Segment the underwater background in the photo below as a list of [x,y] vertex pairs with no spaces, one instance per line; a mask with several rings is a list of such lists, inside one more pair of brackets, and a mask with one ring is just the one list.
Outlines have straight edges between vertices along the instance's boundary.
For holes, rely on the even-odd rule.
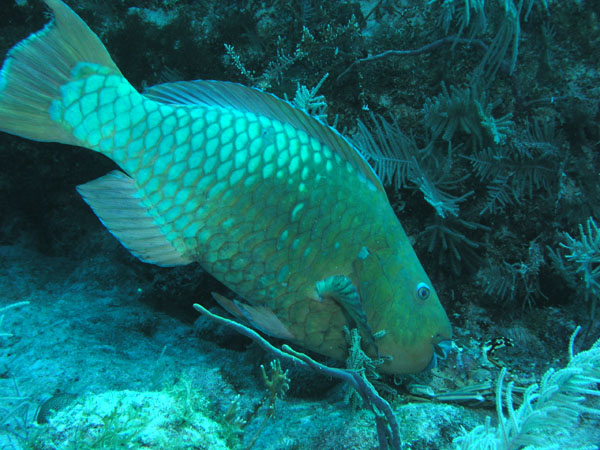
[[[370,162],[386,186],[390,201],[435,287],[453,325],[456,352],[430,372],[400,377],[376,376],[365,361],[348,360],[349,369],[362,370],[394,412],[404,449],[482,448],[597,448],[600,444],[599,416],[600,326],[596,305],[600,291],[600,2],[589,0],[407,0],[337,1],[295,0],[231,2],[212,0],[72,0],[67,3],[96,32],[127,79],[139,90],[163,82],[198,79],[232,80],[286,98],[350,138]],[[225,316],[210,297],[212,292],[232,294],[197,265],[166,269],[137,261],[102,225],[74,188],[118,167],[100,154],[64,145],[34,142],[0,133],[0,449],[136,449],[380,449],[374,416],[346,384],[306,368],[278,362],[251,340],[196,313],[193,302]],[[42,2],[4,0],[0,23],[0,55],[48,21]],[[576,357],[569,354],[569,340],[578,325],[582,327],[572,346]],[[497,405],[502,404],[503,420],[498,421]]]

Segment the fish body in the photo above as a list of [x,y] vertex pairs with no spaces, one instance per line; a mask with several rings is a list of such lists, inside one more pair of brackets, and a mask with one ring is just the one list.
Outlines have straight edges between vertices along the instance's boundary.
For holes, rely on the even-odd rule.
[[45,0],[55,16],[53,22],[11,49],[0,74],[0,130],[37,140],[67,143],[95,150],[114,160],[122,169],[78,187],[79,192],[111,232],[139,259],[166,267],[196,262],[236,293],[237,300],[214,296],[228,311],[262,331],[342,361],[348,356],[343,327],[358,327],[372,357],[390,356],[381,367],[382,372],[397,373],[420,371],[432,361],[434,346],[451,338],[450,324],[435,292],[390,204],[378,178],[353,146],[333,130],[275,97],[234,83],[203,81],[168,83],[139,94],[122,75],[97,37],[74,12],[59,0]]

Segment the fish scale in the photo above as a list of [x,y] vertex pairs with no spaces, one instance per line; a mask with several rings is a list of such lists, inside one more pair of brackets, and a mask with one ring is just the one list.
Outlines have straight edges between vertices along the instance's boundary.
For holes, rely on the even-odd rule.
[[353,146],[334,130],[271,95],[232,83],[209,81],[167,83],[138,93],[119,71],[101,43],[83,21],[60,0],[45,0],[56,20],[12,48],[0,74],[0,130],[33,139],[78,145],[103,153],[122,168],[78,187],[79,192],[105,225],[138,259],[167,267],[197,262],[236,294],[233,300],[213,292],[215,299],[234,316],[264,332],[340,360],[348,357],[344,327],[358,327],[370,357],[388,356],[380,370],[391,373],[419,371],[436,360],[432,349],[452,336],[448,320],[431,285],[390,205],[379,179]]
[[[314,264],[333,238],[326,231],[336,232],[337,228],[326,212],[329,208],[340,211],[341,224],[347,235],[355,234],[361,226],[351,227],[356,218],[369,216],[362,206],[358,212],[345,205],[356,194],[355,189],[334,188],[335,196],[323,198],[317,191],[302,189],[300,182],[309,180],[311,174],[328,174],[330,179],[349,172],[339,159],[335,160],[330,149],[288,127],[285,132],[282,123],[262,118],[240,116],[233,122],[231,113],[225,112],[225,119],[211,111],[194,112],[194,116],[204,124],[193,137],[197,146],[190,147],[187,140],[175,149],[169,135],[165,138],[164,133],[177,133],[184,129],[191,131],[191,124],[184,128],[175,128],[175,122],[163,119],[175,116],[172,112],[162,107],[161,134],[154,143],[158,156],[145,166],[129,168],[128,160],[137,156],[128,149],[130,142],[113,149],[122,159],[109,154],[137,180],[136,171],[151,174],[152,189],[139,182],[140,187],[154,203],[159,213],[177,230],[177,223],[194,224],[181,230],[189,240],[185,250],[198,254],[200,263],[210,272],[250,302],[265,299],[264,304],[278,311],[288,309],[287,303],[306,302],[306,293],[288,292],[284,271],[298,273],[306,266],[314,267],[314,272],[323,274],[325,269]],[[200,161],[198,178],[185,184],[196,185],[196,192],[187,194],[192,197],[213,200],[218,196],[218,211],[208,207],[182,213],[173,197],[181,194],[180,174],[189,172],[174,165],[174,154],[182,161]],[[330,329],[330,324],[322,320],[321,315],[331,315],[328,306],[309,314],[288,317],[286,325],[298,340],[321,345],[324,340],[324,330]],[[240,157],[228,147],[240,135],[246,136],[258,157],[255,163],[258,176],[248,181],[251,169],[240,164],[243,176],[235,178],[244,185],[244,190],[232,189],[231,176],[234,159]],[[243,228],[246,222],[236,223],[223,232],[223,221],[236,209],[240,210],[240,203],[245,204],[242,210],[252,218],[253,229],[241,237],[235,231],[237,227]],[[276,185],[265,183],[269,180],[287,182],[291,188],[277,197],[269,194]],[[281,235],[286,231],[286,241],[298,240],[298,249],[281,253]],[[319,278],[313,275],[289,284],[292,290],[297,284],[312,286]],[[299,154],[305,155],[302,171],[289,164],[290,158]],[[251,269],[255,261],[264,259],[270,262],[261,272]],[[298,204],[304,206],[290,222],[289,214]],[[141,98],[146,112],[156,108]],[[262,184],[252,191],[247,190],[254,182]],[[357,254],[360,245],[356,244],[354,249],[344,249]],[[254,275],[249,279],[242,279],[245,272]],[[253,140],[247,135],[251,124]],[[260,246],[252,248],[252,242],[261,242]],[[153,147],[145,147],[145,153],[150,153]],[[168,234],[172,230],[168,227],[163,230]],[[148,123],[145,136],[151,128]]]

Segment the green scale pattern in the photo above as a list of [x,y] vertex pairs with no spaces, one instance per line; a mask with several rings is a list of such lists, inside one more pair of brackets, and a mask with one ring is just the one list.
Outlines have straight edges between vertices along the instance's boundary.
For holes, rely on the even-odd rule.
[[144,98],[120,75],[98,73],[104,69],[96,65],[91,75],[85,76],[85,67],[78,69],[84,75],[62,87],[62,103],[53,107],[57,119],[72,130],[83,146],[102,152],[119,164],[135,181],[140,190],[140,200],[168,240],[180,250],[191,255],[209,272],[250,303],[268,305],[297,338],[310,348],[324,350],[329,340],[338,342],[346,320],[343,314],[331,315],[331,300],[307,301],[307,297],[316,297],[314,286],[320,279],[352,270],[350,263],[378,232],[378,225],[372,218],[380,216],[381,197],[351,165],[318,141],[288,124],[249,112],[215,107],[165,104]]

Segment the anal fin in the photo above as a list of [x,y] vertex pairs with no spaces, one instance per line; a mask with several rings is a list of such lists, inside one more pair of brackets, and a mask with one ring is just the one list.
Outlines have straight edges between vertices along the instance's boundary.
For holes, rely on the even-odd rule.
[[131,253],[142,261],[162,266],[175,266],[189,264],[194,260],[168,240],[148,208],[144,206],[142,197],[134,180],[122,172],[115,170],[93,181],[77,186],[77,190],[105,226]]

